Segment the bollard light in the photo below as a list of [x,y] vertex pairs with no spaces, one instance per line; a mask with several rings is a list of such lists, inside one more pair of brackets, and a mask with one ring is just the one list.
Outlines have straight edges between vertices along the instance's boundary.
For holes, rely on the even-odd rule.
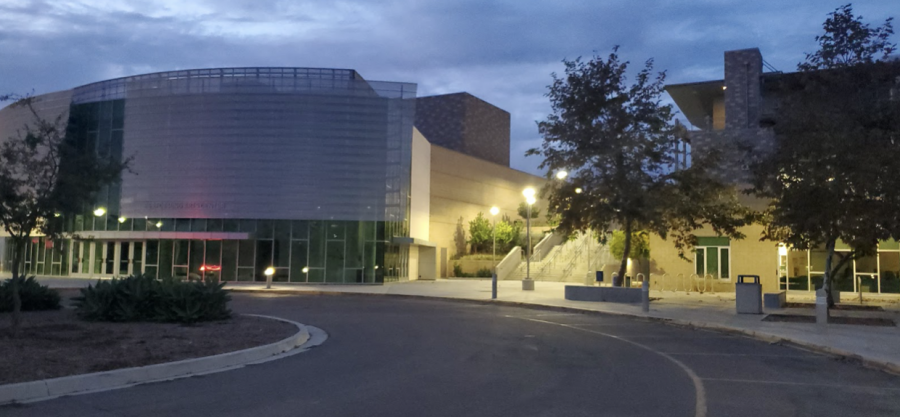
[[270,266],[264,270],[264,274],[266,277],[266,288],[269,289],[271,288],[272,277],[275,271],[273,267]]

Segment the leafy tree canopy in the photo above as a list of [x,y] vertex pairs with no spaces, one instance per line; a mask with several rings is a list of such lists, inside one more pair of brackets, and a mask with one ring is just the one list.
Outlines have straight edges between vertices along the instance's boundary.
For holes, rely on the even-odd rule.
[[[752,166],[752,188],[748,191],[770,201],[764,216],[766,239],[784,242],[801,249],[827,249],[825,287],[830,288],[834,273],[854,259],[875,252],[879,239],[900,238],[900,176],[896,175],[900,168],[900,97],[897,93],[900,63],[883,60],[896,48],[887,39],[893,32],[890,18],[881,27],[873,28],[853,15],[851,5],[845,5],[831,13],[823,26],[826,34],[816,37],[821,50],[810,54],[798,66],[800,73],[782,75],[766,83],[767,95],[778,100],[777,110],[771,115],[776,142],[775,150]],[[838,238],[849,244],[853,250],[833,264],[834,247]],[[834,305],[829,291],[829,304]]]
[[[92,203],[95,195],[102,187],[118,180],[122,171],[128,167],[131,158],[122,161],[98,156],[91,148],[82,148],[74,141],[67,138],[66,133],[67,120],[61,115],[51,120],[41,117],[35,109],[33,98],[8,95],[0,98],[17,100],[10,106],[10,111],[25,110],[32,120],[23,126],[15,137],[0,138],[0,224],[9,235],[13,245],[12,271],[14,284],[18,282],[19,266],[23,256],[26,243],[34,231],[54,239],[61,237],[65,231],[63,227],[66,213],[83,212],[84,207]],[[13,301],[12,328],[14,335],[18,329],[20,304],[18,289],[13,287]]]
[[654,73],[652,60],[648,60],[629,85],[626,75],[629,63],[620,60],[617,46],[606,58],[597,56],[589,60],[564,60],[565,72],[563,76],[554,75],[547,94],[553,111],[538,127],[543,139],[542,147],[528,150],[527,155],[539,155],[545,157],[540,167],[548,169],[548,178],[561,169],[570,173],[565,181],[551,180],[541,192],[549,196],[550,209],[560,215],[559,231],[595,230],[605,234],[622,228],[625,238],[619,276],[623,278],[633,231],[646,230],[672,240],[682,256],[697,241],[692,232],[708,226],[718,234],[737,239],[745,237],[738,229],[752,219],[750,213],[739,204],[733,188],[714,178],[706,169],[717,164],[718,156],[711,151],[692,155],[693,166],[678,170],[676,149],[683,139],[684,131],[673,120],[673,106],[661,102],[665,78],[665,72]]

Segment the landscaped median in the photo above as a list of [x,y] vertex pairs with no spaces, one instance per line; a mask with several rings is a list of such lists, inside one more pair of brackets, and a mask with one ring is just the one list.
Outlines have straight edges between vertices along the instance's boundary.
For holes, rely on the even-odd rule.
[[[251,315],[230,315],[228,319],[186,323],[134,321],[121,322],[85,321],[82,313],[69,308],[55,310],[26,312],[22,314],[22,325],[16,337],[11,336],[9,314],[0,314],[0,404],[40,400],[65,395],[98,391],[219,371],[266,360],[304,345],[312,345],[310,328],[302,324],[274,317]],[[75,290],[61,291],[63,301],[80,294]],[[316,335],[321,332],[313,328]]]

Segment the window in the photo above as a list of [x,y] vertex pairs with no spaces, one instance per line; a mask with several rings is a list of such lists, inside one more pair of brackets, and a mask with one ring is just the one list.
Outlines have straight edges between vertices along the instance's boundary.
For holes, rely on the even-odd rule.
[[716,279],[730,279],[730,240],[726,237],[698,237],[698,245],[694,248],[695,258],[695,273],[702,277],[710,275]]

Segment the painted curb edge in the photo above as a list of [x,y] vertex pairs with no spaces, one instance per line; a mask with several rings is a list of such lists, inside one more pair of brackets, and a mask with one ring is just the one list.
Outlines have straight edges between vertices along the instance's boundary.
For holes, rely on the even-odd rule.
[[225,288],[234,292],[255,293],[260,292],[293,295],[373,296],[419,299],[436,299],[459,302],[501,305],[551,311],[630,317],[650,321],[661,322],[677,326],[700,328],[722,332],[742,335],[769,343],[789,343],[810,351],[821,354],[838,357],[860,362],[863,366],[893,374],[900,375],[900,364],[869,358],[853,352],[785,336],[775,335],[761,331],[737,328],[719,324],[653,316],[627,312],[615,312],[584,309],[573,307],[557,306],[514,301],[490,300],[407,294],[386,294],[354,292],[328,291],[294,291],[286,290]]
[[216,355],[138,367],[127,368],[109,371],[68,376],[42,380],[0,385],[0,405],[21,402],[31,402],[49,399],[67,395],[89,393],[127,387],[140,384],[163,381],[226,370],[263,361],[277,355],[302,347],[310,341],[310,332],[306,325],[279,317],[251,314],[244,315],[276,320],[292,324],[299,328],[297,333],[279,341],[265,345]]

